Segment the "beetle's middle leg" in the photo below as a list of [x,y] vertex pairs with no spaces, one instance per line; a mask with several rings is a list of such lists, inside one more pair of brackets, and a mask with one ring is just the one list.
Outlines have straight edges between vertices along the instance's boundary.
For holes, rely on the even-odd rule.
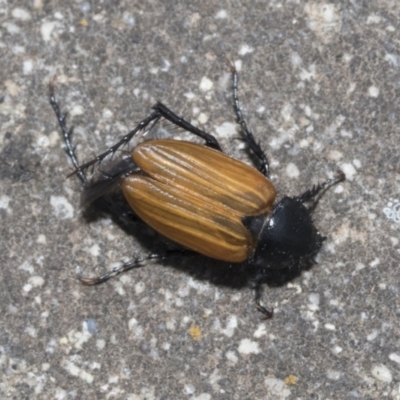
[[251,150],[260,161],[260,165],[259,169],[262,174],[268,177],[269,175],[269,164],[268,157],[262,149],[259,143],[256,142],[254,136],[248,128],[246,123],[243,117],[241,109],[239,104],[238,91],[238,74],[234,65],[230,61],[229,63],[232,72],[233,90],[233,98],[234,110],[237,118],[236,122],[240,125],[242,132],[244,136],[244,140],[247,144]]
[[273,308],[269,309],[268,309],[261,304],[262,290],[261,281],[261,277],[257,277],[255,281],[255,287],[254,285],[255,295],[255,301],[258,312],[259,311],[264,315],[263,319],[271,319],[273,316],[274,312]]

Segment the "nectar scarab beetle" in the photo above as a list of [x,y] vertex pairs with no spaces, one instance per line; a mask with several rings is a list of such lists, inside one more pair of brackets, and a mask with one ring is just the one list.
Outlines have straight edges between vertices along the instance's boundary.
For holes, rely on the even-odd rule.
[[[259,161],[258,170],[223,153],[216,138],[192,125],[158,101],[154,106],[151,114],[113,146],[89,162],[79,165],[71,141],[72,130],[67,130],[66,115],[62,114],[55,98],[53,81],[50,85],[50,101],[62,131],[68,154],[75,168],[74,172],[84,184],[83,202],[87,205],[101,198],[110,191],[121,189],[126,201],[137,216],[156,231],[182,247],[182,253],[197,254],[234,264],[246,265],[255,273],[252,277],[255,290],[255,301],[258,309],[267,318],[271,318],[274,312],[261,305],[261,285],[267,272],[272,269],[293,269],[311,265],[324,240],[313,223],[311,213],[321,194],[329,187],[345,179],[343,172],[339,171],[335,176],[295,197],[284,197],[275,204],[276,191],[269,178],[269,165],[268,158],[248,128],[241,112],[238,97],[238,76],[235,68],[231,66],[233,82],[233,103],[238,125],[247,147]],[[129,142],[136,135],[154,127],[162,118],[204,140],[204,145],[169,139],[150,140],[142,142],[133,148],[132,152],[91,183],[87,179],[85,173],[88,168],[99,164]],[[80,278],[87,285],[99,284],[118,274],[142,265],[146,260],[155,259],[165,260],[169,255],[152,254],[148,257],[128,262],[106,274],[94,279]],[[110,207],[111,211],[118,215],[120,210]],[[310,208],[305,207],[305,203],[311,203]]]

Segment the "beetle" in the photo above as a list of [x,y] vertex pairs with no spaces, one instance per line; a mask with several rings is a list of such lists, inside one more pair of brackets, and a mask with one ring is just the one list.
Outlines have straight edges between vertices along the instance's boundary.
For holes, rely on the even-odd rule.
[[[120,188],[127,202],[137,216],[161,235],[183,247],[182,254],[199,254],[236,265],[244,263],[255,270],[252,280],[254,284],[256,306],[266,319],[272,317],[274,311],[261,305],[261,287],[265,276],[270,269],[290,270],[312,264],[325,238],[319,233],[312,220],[311,213],[323,192],[346,178],[341,170],[333,177],[296,196],[284,196],[275,204],[276,190],[269,178],[270,171],[268,158],[248,128],[241,111],[238,94],[238,74],[235,67],[231,65],[234,110],[242,137],[248,148],[259,161],[258,169],[224,154],[216,138],[186,121],[159,101],[152,108],[152,113],[108,150],[82,165],[78,163],[71,141],[72,129],[68,130],[66,124],[66,114],[62,114],[54,93],[54,82],[50,82],[50,103],[55,113],[65,141],[67,153],[76,169],[70,175],[77,175],[83,183],[83,202],[89,204],[103,197],[105,193]],[[140,132],[152,129],[162,118],[204,140],[204,145],[172,139],[155,139],[141,142],[125,157],[93,182],[88,183],[85,172],[115,153]],[[84,284],[93,285],[105,282],[111,277],[136,267],[151,259],[164,259],[168,256],[152,254],[148,257],[128,262],[97,278],[80,278]],[[313,202],[309,208],[304,205]]]

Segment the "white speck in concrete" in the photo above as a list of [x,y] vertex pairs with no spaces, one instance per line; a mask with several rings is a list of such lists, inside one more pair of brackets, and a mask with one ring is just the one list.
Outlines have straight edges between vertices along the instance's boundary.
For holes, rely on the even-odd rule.
[[204,92],[206,92],[210,91],[213,87],[214,84],[213,83],[209,78],[204,76],[201,80],[199,87],[200,90]]
[[242,68],[242,60],[239,59],[239,60],[234,61],[234,65],[237,72],[240,72]]
[[43,22],[40,28],[40,33],[41,31],[42,38],[45,42],[50,41],[52,33],[55,28],[57,24],[57,22],[53,21]]
[[313,293],[311,294],[310,294],[308,298],[310,302],[311,303],[318,306],[320,302],[320,297],[318,293]]
[[141,282],[136,283],[135,286],[135,291],[136,295],[139,295],[143,293],[145,289],[146,286],[144,282],[141,281]]
[[226,10],[222,9],[220,10],[216,13],[215,18],[219,19],[223,19],[227,18],[227,14]]
[[373,268],[377,267],[380,263],[380,259],[379,258],[375,258],[374,260],[369,263],[369,266]]
[[127,396],[126,399],[129,400],[142,400],[145,398],[143,397],[135,394],[131,394]]
[[4,23],[1,25],[6,28],[8,33],[11,34],[16,34],[20,33],[21,29],[15,24],[7,22],[8,23]]
[[48,363],[43,363],[41,366],[41,370],[44,371],[48,371],[50,369],[51,365]]
[[111,119],[113,116],[113,112],[110,110],[106,108],[104,109],[103,109],[102,113],[102,117],[105,119]]
[[362,263],[358,262],[357,264],[356,262],[356,270],[359,271],[365,268],[365,265]]
[[326,376],[327,374],[327,378],[331,380],[336,380],[340,379],[341,375],[341,372],[333,370],[328,370]]
[[340,152],[336,150],[333,150],[329,152],[328,155],[329,158],[334,161],[338,161],[343,158],[343,153]]
[[400,364],[400,355],[399,355],[395,353],[391,353],[389,356],[389,359],[392,361],[397,362],[395,363]]
[[215,130],[219,137],[225,137],[229,138],[233,136],[233,135],[237,133],[237,129],[236,125],[230,122],[223,122],[223,123],[215,128]]
[[169,351],[171,347],[171,344],[167,342],[166,342],[162,344],[161,348],[166,351]]
[[288,177],[292,178],[296,178],[300,175],[298,167],[293,163],[289,163],[286,168],[286,173]]
[[42,8],[43,8],[43,1],[45,0],[33,0],[33,8],[37,10],[38,10]]
[[163,60],[163,66],[161,67],[161,71],[164,72],[168,72],[171,66],[171,64],[165,57]]
[[134,318],[133,318],[128,321],[128,328],[132,331],[134,332],[137,337],[140,337],[143,331],[143,330],[142,326],[138,324],[138,321]]
[[296,67],[300,66],[302,62],[302,60],[298,53],[297,52],[293,52],[292,54],[291,52],[291,56],[290,58],[293,66]]
[[82,114],[86,111],[85,110],[81,105],[77,104],[75,105],[74,105],[68,113],[71,117],[75,117],[77,115],[84,115]]
[[96,341],[96,347],[100,350],[104,349],[104,348],[106,344],[105,340],[101,339],[100,339]]
[[371,373],[373,377],[383,382],[391,383],[392,381],[392,374],[390,370],[384,365],[382,364],[378,364],[380,365],[376,365],[371,369]]
[[29,293],[32,289],[32,285],[31,284],[27,284],[22,287],[24,288],[22,288],[25,293]]
[[309,28],[315,32],[324,43],[330,42],[340,31],[342,23],[341,7],[332,3],[310,2],[306,4],[304,9],[308,18],[306,20]]
[[209,116],[205,113],[200,113],[198,117],[198,121],[200,124],[204,124],[209,120]]
[[190,395],[194,393],[195,393],[195,388],[193,384],[190,383],[185,385],[184,386],[183,390],[186,395]]
[[196,97],[195,93],[191,92],[185,92],[184,95],[188,100],[192,100]]
[[24,76],[25,75],[30,75],[32,73],[33,69],[33,61],[31,60],[25,60],[23,63],[23,68],[22,68]]
[[379,88],[375,86],[370,86],[368,89],[368,93],[370,97],[377,98],[379,95]]
[[89,252],[92,256],[96,257],[100,255],[100,246],[98,244],[94,244],[89,250]]
[[333,331],[337,329],[336,328],[335,325],[328,323],[324,325],[325,329]]
[[33,276],[28,279],[28,285],[29,283],[32,287],[39,287],[43,286],[44,282],[45,282],[43,278],[39,276]]
[[176,299],[175,300],[175,306],[180,307],[182,307],[184,303],[182,300],[183,299],[178,298]]
[[212,398],[210,394],[206,393],[201,393],[200,395],[192,397],[191,398],[190,400],[211,400]]
[[218,381],[222,379],[222,377],[220,374],[218,368],[214,369],[209,378],[209,382],[212,386],[215,391],[219,390]]
[[236,352],[231,351],[227,351],[225,355],[226,355],[226,358],[230,361],[235,364],[238,362],[238,358],[236,354],[234,353]]
[[80,368],[76,365],[71,362],[67,361],[64,361],[62,364],[65,370],[70,374],[74,376],[78,376],[80,371]]
[[368,16],[366,22],[368,24],[377,24],[381,22],[381,18],[380,16],[375,14],[372,14]]
[[[123,19],[126,25],[133,27],[135,24],[135,20],[134,16],[130,13],[126,11],[123,14]],[[87,13],[89,11],[88,9]],[[85,4],[87,4],[86,2]]]
[[299,76],[302,81],[308,81],[308,82],[317,77],[316,72],[312,65],[311,65],[309,70],[307,70],[304,68],[302,68]]
[[87,327],[85,323],[83,321],[82,326],[82,331],[79,331],[75,329],[73,329],[67,333],[67,338],[68,344],[72,345],[77,349],[82,349],[83,344],[87,342],[92,336],[87,329]]
[[345,137],[347,137],[351,139],[353,136],[353,134],[349,131],[348,131],[345,129],[341,129],[340,132],[340,136]]
[[37,143],[38,147],[45,148],[47,148],[48,147],[50,143],[49,138],[45,135],[40,135],[37,140]]
[[346,176],[346,180],[348,180],[352,181],[357,173],[356,169],[355,168],[352,164],[348,163],[345,163],[340,166],[341,170],[345,173]]
[[6,196],[7,195],[4,195],[0,196],[0,209],[4,209],[7,210],[10,202],[11,201],[10,197]]
[[20,270],[25,271],[31,274],[34,272],[34,269],[31,263],[27,261],[25,261],[17,268]]
[[333,354],[337,355],[341,353],[343,350],[343,348],[339,346],[335,346],[332,350]]
[[384,58],[387,61],[391,64],[393,65],[391,66],[398,67],[399,65],[399,57],[397,55],[389,53],[387,53]]
[[375,330],[368,335],[367,336],[367,340],[369,341],[373,341],[377,337],[379,332],[377,331],[379,330]]
[[260,352],[259,344],[256,342],[249,339],[242,339],[241,341],[238,349],[239,353],[244,354],[242,355],[255,354],[259,354]]
[[266,107],[262,105],[258,107],[256,111],[257,113],[261,114],[265,112],[266,108]]
[[18,7],[13,9],[11,14],[13,18],[17,19],[21,21],[27,21],[31,20],[31,14],[26,10],[22,8],[18,8]]
[[37,336],[37,332],[35,328],[31,326],[26,326],[24,332],[26,333],[30,336],[34,338]]
[[62,219],[69,219],[73,218],[74,212],[73,208],[72,206],[64,196],[51,196],[50,200],[50,204],[51,204],[54,210],[53,210],[56,217]]
[[108,383],[111,384],[117,384],[119,381],[119,377],[117,376],[111,376],[110,378],[109,376]]
[[262,323],[262,324],[259,325],[253,336],[256,338],[259,338],[266,335],[267,331],[266,329],[266,325]]
[[243,56],[250,53],[254,52],[254,48],[251,47],[246,44],[245,44],[241,46],[238,53],[239,53],[240,56]]
[[268,398],[275,399],[284,400],[290,396],[291,395],[291,391],[290,390],[283,380],[280,380],[275,378],[269,377],[264,380],[264,383],[267,388],[268,392]]
[[226,335],[226,336],[231,337],[233,336],[234,332],[238,325],[237,322],[237,317],[233,315],[229,317],[226,328],[221,331]]
[[390,237],[390,239],[394,248],[396,246],[399,244],[399,239],[396,237]]

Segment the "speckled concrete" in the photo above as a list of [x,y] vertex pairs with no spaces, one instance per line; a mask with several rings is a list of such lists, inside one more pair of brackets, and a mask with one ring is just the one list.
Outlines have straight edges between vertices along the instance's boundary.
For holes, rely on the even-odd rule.
[[[307,2],[297,1],[221,2],[148,1],[88,2],[82,1],[0,0],[1,101],[0,106],[0,216],[1,220],[0,335],[0,397],[16,399],[383,399],[400,399],[400,295],[399,290],[400,166],[400,3],[396,0],[377,1]],[[57,95],[75,127],[75,141],[81,162],[107,147],[147,114],[156,98],[217,136],[227,151],[245,160],[231,125],[234,121],[225,56],[240,66],[240,94],[247,120],[271,158],[272,178],[280,194],[296,194],[333,174],[339,166],[349,177],[323,198],[314,216],[317,225],[328,238],[319,256],[319,264],[283,286],[264,289],[265,302],[276,307],[273,321],[261,321],[248,289],[217,285],[186,272],[184,259],[176,266],[150,265],[95,288],[83,287],[75,277],[79,272],[89,276],[104,272],[125,257],[152,251],[136,235],[129,235],[105,216],[89,222],[82,217],[79,204],[79,181],[64,178],[71,170],[48,98],[47,86],[51,77],[57,75]],[[139,226],[137,232],[151,233]]]

